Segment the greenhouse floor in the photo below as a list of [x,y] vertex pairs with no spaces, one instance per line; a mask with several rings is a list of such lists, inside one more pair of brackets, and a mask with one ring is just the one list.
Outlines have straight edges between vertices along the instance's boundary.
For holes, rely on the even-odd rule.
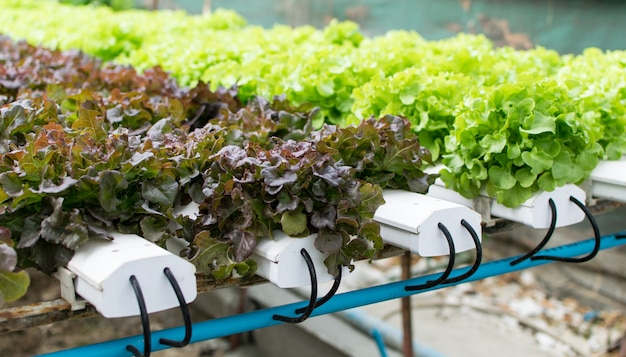
[[[592,262],[576,265],[559,263],[411,296],[414,344],[427,352],[424,357],[532,356],[547,357],[568,356],[621,357],[618,351],[608,352],[626,332],[626,249],[622,247],[600,252]],[[164,357],[193,356],[233,357],[284,356],[381,356],[373,337],[362,331],[342,313],[313,317],[299,325],[280,325],[255,331],[238,336],[195,343],[184,348],[153,352],[151,356]],[[106,319],[99,316],[65,321],[0,336],[0,350],[3,356],[29,356],[142,333],[139,318]],[[539,241],[544,234],[543,230],[517,229],[486,237],[483,243],[486,261],[523,253]],[[360,262],[355,270],[342,281],[340,292],[397,281],[400,275],[399,256],[372,263]],[[229,288],[202,294],[191,305],[192,319],[199,321],[237,313],[243,289]],[[245,311],[306,299],[306,291],[279,289],[269,283],[245,289]],[[357,308],[359,312],[400,334],[402,319],[399,299]],[[32,290],[20,304],[58,298],[59,290],[55,280],[34,271]],[[584,222],[576,226],[557,229],[551,245],[591,237],[591,228]],[[597,217],[603,234],[621,231],[626,210],[622,208]],[[152,331],[182,324],[180,312],[175,309],[151,315],[150,319]],[[427,266],[446,262],[421,259],[413,263],[414,276],[420,275]],[[391,357],[402,356],[400,342],[386,346],[387,355]],[[320,294],[329,289],[326,283],[320,289]]]

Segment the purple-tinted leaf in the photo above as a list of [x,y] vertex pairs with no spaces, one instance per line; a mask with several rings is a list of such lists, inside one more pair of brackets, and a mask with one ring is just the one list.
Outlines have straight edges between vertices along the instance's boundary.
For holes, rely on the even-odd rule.
[[141,206],[142,210],[143,208],[144,213],[146,213],[158,216],[165,216],[165,214],[157,210],[150,207],[149,202],[145,201]]
[[256,246],[256,240],[255,235],[248,231],[242,231],[238,230],[230,233],[227,237],[234,246],[235,248],[235,261],[241,262],[251,256]]
[[74,210],[70,212],[64,213],[62,206],[63,198],[51,199],[54,211],[42,220],[40,234],[41,238],[49,242],[62,245],[72,250],[76,249],[80,244],[88,239],[89,235],[87,227],[83,223],[78,211]]
[[267,185],[263,187],[267,193],[271,195],[275,195],[279,193],[283,189],[283,185],[277,186],[269,186]]
[[100,227],[96,224],[91,223],[87,227],[89,234],[89,238],[92,239],[96,239],[113,240],[113,237],[110,230]]
[[165,134],[171,131],[171,123],[166,119],[162,119],[150,127],[147,133],[147,137],[155,143],[159,143],[164,141],[166,137]]
[[325,265],[326,265],[328,274],[336,277],[339,273],[339,269],[343,266],[348,266],[351,272],[354,268],[354,265],[350,264],[352,263],[346,254],[342,254],[342,252],[337,252],[332,254],[328,255],[324,261]]
[[32,246],[39,240],[41,233],[41,219],[37,219],[34,215],[25,219],[22,231],[19,237],[19,242],[17,246],[18,249],[22,249],[27,248]]
[[[112,229],[141,235],[153,241],[161,241],[170,234],[169,226],[183,227],[175,232],[192,243],[189,250],[197,252],[193,259],[199,271],[221,279],[228,278],[233,271],[240,275],[253,274],[256,266],[248,259],[258,239],[267,239],[273,230],[280,228],[295,236],[319,233],[316,242],[320,249],[330,253],[326,263],[330,271],[337,272],[337,265],[350,266],[354,258],[371,255],[379,246],[378,236],[369,227],[373,213],[381,201],[376,190],[362,184],[361,180],[387,187],[399,187],[407,181],[422,190],[420,165],[425,153],[419,150],[414,135],[400,118],[393,117],[367,121],[355,128],[327,127],[313,134],[311,129],[320,111],[310,105],[292,106],[283,95],[269,100],[253,97],[244,108],[237,97],[237,88],[210,90],[209,84],[201,83],[192,88],[180,88],[172,77],[159,68],[147,69],[141,74],[129,67],[101,63],[78,52],[58,52],[12,43],[0,38],[5,66],[13,76],[9,80],[20,86],[2,93],[10,102],[19,94],[24,100],[3,107],[4,120],[10,109],[14,123],[0,140],[7,150],[0,168],[0,183],[6,195],[0,224],[12,228],[25,264],[49,271],[67,262],[73,250],[86,238],[107,239]],[[172,213],[173,205],[187,203],[190,199],[201,205],[196,219],[182,219]],[[49,199],[62,194],[63,201]]]
[[428,192],[429,187],[434,183],[436,179],[436,175],[423,174],[408,180],[407,181],[408,186],[411,191],[416,192]]
[[11,246],[13,245],[13,242],[11,238],[12,236],[11,230],[9,228],[2,226],[0,226],[0,243],[2,243],[2,242]]
[[8,272],[12,272],[15,268],[17,264],[17,254],[13,248],[6,244],[0,242],[0,271]]
[[425,193],[438,175],[428,175],[422,171],[422,164],[432,161],[430,153],[420,145],[416,135],[412,130],[407,120],[396,116],[388,115],[378,120],[369,119],[360,123],[358,127],[337,128],[329,126],[322,128],[316,135],[319,141],[318,146],[322,152],[326,152],[333,156],[336,160],[354,168],[355,177],[384,187],[405,189]]
[[294,183],[298,178],[297,172],[283,170],[283,173],[279,168],[272,166],[266,167],[261,170],[261,174],[266,184],[271,187],[277,187],[285,185]]
[[229,168],[235,168],[239,166],[239,162],[247,158],[246,150],[238,146],[233,145],[229,145],[222,148],[214,157],[218,159],[221,164],[223,169],[225,170]]
[[328,188],[328,184],[324,181],[320,180],[314,182],[311,188],[311,192],[315,198],[317,200],[323,202],[327,202],[326,197],[326,193]]
[[37,267],[43,272],[47,274],[51,274],[59,268],[66,265],[70,261],[74,254],[73,250],[67,248],[61,245],[50,243],[44,240],[39,240],[31,249],[30,259],[37,264]]
[[290,194],[286,192],[282,192],[278,198],[278,204],[276,207],[276,213],[281,214],[286,211],[291,211],[295,210],[298,206],[300,202],[299,197]]
[[358,257],[366,257],[368,253],[371,249],[371,244],[365,239],[359,238],[355,238],[350,241],[342,251],[347,252],[349,256]]
[[327,205],[322,208],[314,212],[311,217],[311,225],[319,229],[327,228],[331,230],[335,229],[336,212],[337,214],[335,207],[331,205]]
[[57,240],[57,233],[53,230],[64,229],[64,221],[62,205],[63,201],[62,197],[56,198],[50,197],[47,201],[50,205],[53,211],[46,215],[42,221],[41,228],[41,237],[49,241],[53,241]]
[[345,182],[344,178],[342,177],[347,169],[335,167],[328,165],[319,169],[314,166],[313,171],[314,175],[323,178],[330,186],[336,187],[340,185]]
[[330,230],[325,229],[319,231],[317,236],[314,242],[314,247],[324,254],[331,254],[335,253],[339,251],[343,245],[343,237],[341,233]]

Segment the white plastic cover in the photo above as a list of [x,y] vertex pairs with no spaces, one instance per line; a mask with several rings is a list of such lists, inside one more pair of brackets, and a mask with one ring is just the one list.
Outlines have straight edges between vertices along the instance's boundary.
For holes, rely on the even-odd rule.
[[439,223],[443,224],[449,231],[454,243],[455,251],[460,252],[475,249],[475,244],[470,233],[461,223],[463,219],[469,223],[480,239],[481,235],[481,218],[479,214],[466,206],[445,200],[403,190],[383,190],[383,196],[386,203],[378,208],[373,219],[381,224],[381,235],[387,243],[409,250],[414,253],[423,256],[438,256],[449,255],[450,251],[445,235],[439,227]]
[[176,278],[187,303],[196,299],[197,291],[194,265],[137,235],[113,233],[114,241],[92,240],[81,245],[68,265],[68,269],[76,275],[75,282],[75,292],[95,306],[102,315],[109,318],[139,315],[139,308],[135,294],[129,279],[133,275],[137,278],[143,294],[148,313],[160,311],[179,306],[179,302],[169,281],[163,272],[164,268],[168,267]]

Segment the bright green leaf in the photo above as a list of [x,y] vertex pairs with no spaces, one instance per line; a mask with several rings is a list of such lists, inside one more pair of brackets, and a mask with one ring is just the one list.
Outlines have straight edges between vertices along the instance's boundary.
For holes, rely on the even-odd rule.
[[335,92],[334,86],[334,82],[331,80],[327,80],[325,81],[321,81],[317,82],[316,87],[318,93],[323,97],[328,97],[332,96]]
[[25,295],[27,291],[30,284],[30,277],[25,271],[15,272],[0,271],[0,293],[2,297],[5,302],[11,302],[16,300],[20,298]]
[[501,133],[497,133],[493,134],[488,134],[483,137],[480,141],[481,146],[486,149],[486,152],[493,153],[499,153],[503,151],[507,144],[507,139],[505,135]]
[[504,168],[496,166],[489,167],[489,180],[492,184],[498,188],[503,190],[507,190],[511,188],[516,184],[517,180],[512,174],[509,169]]
[[519,183],[522,188],[528,188],[532,186],[535,182],[537,175],[533,173],[532,172],[530,168],[526,167],[522,167],[515,172],[515,178]]
[[524,162],[530,167],[533,174],[538,175],[543,172],[549,170],[553,164],[553,160],[551,156],[543,152],[539,152],[536,147],[529,151],[522,152],[521,156]]
[[281,216],[281,225],[282,229],[287,235],[292,236],[297,236],[301,234],[307,230],[307,216],[300,210],[296,210],[294,211],[288,211],[284,212]]
[[550,192],[554,190],[557,186],[556,182],[554,178],[551,173],[552,172],[545,172],[539,176],[539,178],[537,181],[539,189],[544,190],[542,191]]
[[520,131],[530,134],[539,134],[548,132],[551,133],[555,133],[556,127],[556,118],[546,115],[539,111],[535,111],[533,115],[530,116],[524,121],[523,125],[520,129]]

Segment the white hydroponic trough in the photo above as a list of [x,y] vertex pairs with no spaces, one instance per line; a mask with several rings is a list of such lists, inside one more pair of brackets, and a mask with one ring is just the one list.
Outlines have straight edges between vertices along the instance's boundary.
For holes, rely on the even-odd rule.
[[147,240],[137,235],[114,233],[112,241],[104,240],[90,240],[79,247],[66,268],[77,276],[74,278],[75,292],[93,305],[106,318],[135,316],[140,314],[137,299],[129,278],[134,275],[140,285],[148,314],[180,306],[179,302],[172,286],[164,273],[166,266],[173,273],[187,303],[196,299],[197,291],[194,265]]
[[385,242],[410,251],[421,256],[438,256],[449,255],[450,251],[447,239],[438,224],[443,224],[449,231],[454,243],[455,251],[460,252],[475,249],[475,244],[470,232],[461,224],[462,220],[466,221],[481,239],[481,215],[466,206],[445,200],[427,196],[422,194],[400,190],[383,190],[383,196],[386,203],[379,207],[375,214],[374,218],[381,226],[381,235]]
[[[491,216],[501,218],[520,223],[537,229],[550,227],[552,216],[549,200],[552,199],[555,204],[557,214],[556,227],[562,227],[572,225],[581,222],[585,217],[584,212],[569,198],[572,196],[584,204],[586,199],[585,191],[579,187],[573,184],[568,184],[554,189],[556,190],[550,192],[542,191],[535,194],[519,206],[514,208],[508,207],[496,202],[493,198],[486,195],[482,197],[489,199],[489,212]],[[472,208],[474,207],[474,200],[468,199],[464,197],[454,190],[446,188],[444,183],[439,178],[429,189],[428,196],[444,199]]]
[[302,248],[307,251],[315,268],[316,278],[318,283],[326,282],[334,279],[334,276],[328,273],[327,268],[324,263],[326,256],[319,251],[314,245],[314,241],[318,234],[315,234],[301,238],[294,238],[289,236],[282,231],[273,231],[273,239],[267,239],[259,240],[255,249],[252,257],[257,263],[257,274],[263,277],[279,287],[284,288],[305,287],[311,285],[310,274],[305,260],[301,253]]
[[622,159],[621,160],[609,161],[601,161],[592,172],[590,176],[592,187],[592,193],[594,197],[603,198],[621,202],[626,202],[626,160]]

